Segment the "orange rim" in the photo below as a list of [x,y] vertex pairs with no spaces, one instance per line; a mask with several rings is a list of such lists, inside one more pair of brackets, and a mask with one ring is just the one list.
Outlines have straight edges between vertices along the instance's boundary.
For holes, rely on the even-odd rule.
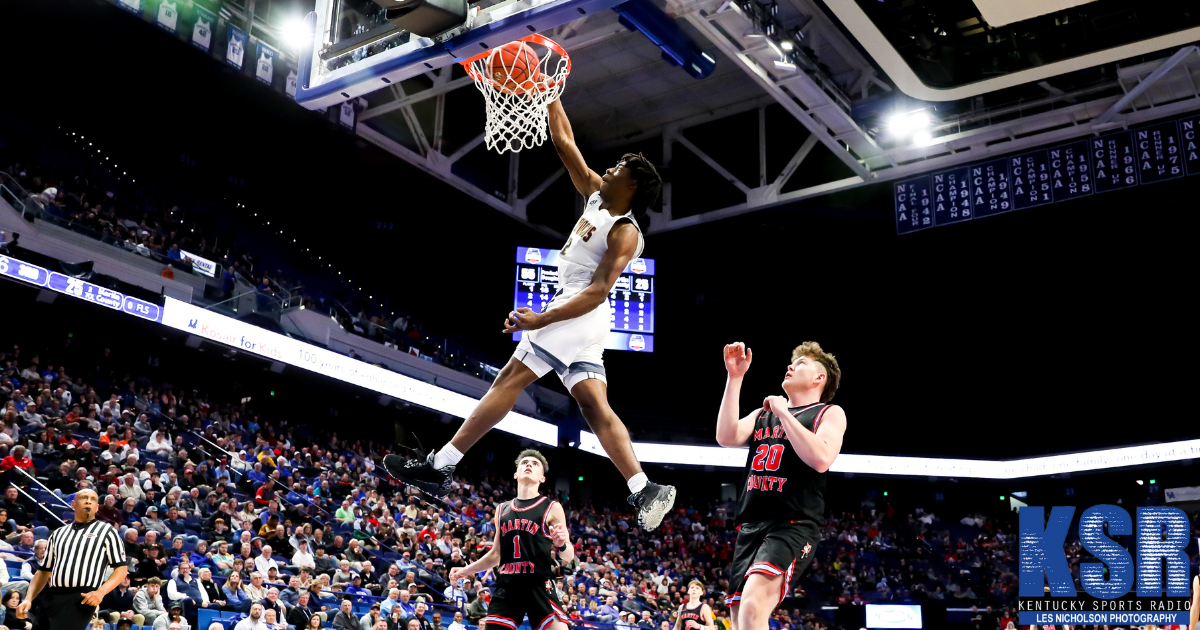
[[[535,33],[521,38],[516,41],[538,44],[556,52],[560,57],[566,61],[566,67],[562,77],[551,83],[541,83],[535,82],[536,87],[543,91],[556,87],[569,76],[571,69],[571,60],[569,54],[559,44],[544,36]],[[470,76],[477,82],[485,82],[491,84],[496,89],[500,89],[491,78],[482,76],[473,69],[474,62],[485,58],[492,54],[497,48],[492,48],[463,61],[459,62]],[[539,66],[543,59],[539,59]]]

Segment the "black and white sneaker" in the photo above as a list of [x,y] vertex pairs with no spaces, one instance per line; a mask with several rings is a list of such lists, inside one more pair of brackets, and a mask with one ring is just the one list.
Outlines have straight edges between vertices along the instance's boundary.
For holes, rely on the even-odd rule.
[[407,459],[397,454],[390,454],[384,457],[383,464],[385,470],[392,477],[402,482],[413,486],[427,493],[442,498],[450,493],[455,466],[448,466],[438,470],[433,467],[434,453],[430,452],[423,460],[418,451],[412,451],[417,458]]
[[627,501],[638,510],[638,525],[647,531],[656,529],[660,525],[663,518],[673,507],[676,495],[676,488],[672,486],[666,486],[648,482],[642,490],[629,496]]

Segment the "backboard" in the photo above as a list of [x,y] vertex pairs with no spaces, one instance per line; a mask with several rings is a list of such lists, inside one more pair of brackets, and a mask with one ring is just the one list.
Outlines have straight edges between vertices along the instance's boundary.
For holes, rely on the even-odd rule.
[[383,17],[383,10],[371,0],[317,0],[315,11],[306,16],[305,29],[314,35],[301,54],[296,100],[309,109],[323,108],[361,96],[426,72],[452,65],[489,49],[530,34],[544,31],[614,7],[624,0],[504,0],[490,5],[486,2],[472,5],[464,24],[434,37],[421,37],[398,29]]

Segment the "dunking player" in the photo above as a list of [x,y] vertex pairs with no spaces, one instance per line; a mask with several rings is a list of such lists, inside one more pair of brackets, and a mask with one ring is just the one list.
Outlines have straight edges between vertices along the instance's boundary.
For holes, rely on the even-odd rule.
[[690,581],[688,588],[688,600],[680,608],[674,630],[716,630],[713,614],[710,606],[702,601],[705,591],[703,584],[698,581]]
[[602,358],[604,341],[610,329],[609,294],[630,260],[641,255],[644,239],[634,215],[643,213],[658,196],[662,183],[652,164],[640,154],[627,154],[602,176],[589,169],[574,141],[573,131],[560,102],[556,101],[549,105],[549,129],[556,148],[578,192],[587,199],[585,209],[559,255],[559,290],[541,314],[523,307],[508,314],[503,333],[525,331],[517,350],[455,436],[439,451],[408,461],[398,455],[385,456],[384,465],[390,475],[440,497],[449,493],[452,472],[464,453],[511,411],[521,390],[553,370],[578,403],[583,416],[624,478],[631,494],[628,501],[638,509],[639,525],[648,530],[656,528],[674,503],[676,488],[650,483],[637,460],[626,427],[608,405],[606,376]]
[[500,505],[497,511],[495,542],[487,554],[465,567],[452,569],[448,577],[452,583],[495,567],[497,575],[493,596],[484,621],[488,630],[517,630],[527,614],[531,630],[567,630],[568,617],[561,608],[554,583],[556,563],[554,553],[563,563],[574,560],[574,549],[570,542],[563,507],[559,502],[537,492],[548,466],[545,458],[539,451],[528,449],[521,452],[516,462],[517,498]]
[[727,598],[734,630],[766,630],[771,612],[786,597],[814,558],[824,512],[825,473],[839,454],[847,420],[842,408],[829,404],[839,386],[841,371],[833,355],[824,352],[817,342],[805,342],[794,350],[782,386],[787,396],[769,396],[760,408],[738,420],[738,404],[743,376],[751,364],[752,354],[742,342],[725,346],[724,356],[728,377],[717,421],[717,442],[724,447],[749,447],[745,475],[739,491],[736,519],[740,526],[730,572],[730,585]]

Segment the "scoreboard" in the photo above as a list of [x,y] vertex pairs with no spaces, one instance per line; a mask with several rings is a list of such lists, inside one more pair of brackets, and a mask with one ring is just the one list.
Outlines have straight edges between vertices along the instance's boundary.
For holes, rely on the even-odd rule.
[[[609,296],[612,316],[609,333],[605,341],[605,349],[654,352],[654,327],[655,259],[635,258],[624,269]],[[558,289],[559,283],[557,272],[559,249],[518,247],[516,260],[514,308],[527,307],[542,313]],[[513,339],[519,342],[524,331],[513,332]]]
[[1200,115],[1190,114],[1177,119],[1154,122],[1057,145],[914,177],[894,184],[894,198],[897,234],[904,234],[1043,205],[1200,174]]

